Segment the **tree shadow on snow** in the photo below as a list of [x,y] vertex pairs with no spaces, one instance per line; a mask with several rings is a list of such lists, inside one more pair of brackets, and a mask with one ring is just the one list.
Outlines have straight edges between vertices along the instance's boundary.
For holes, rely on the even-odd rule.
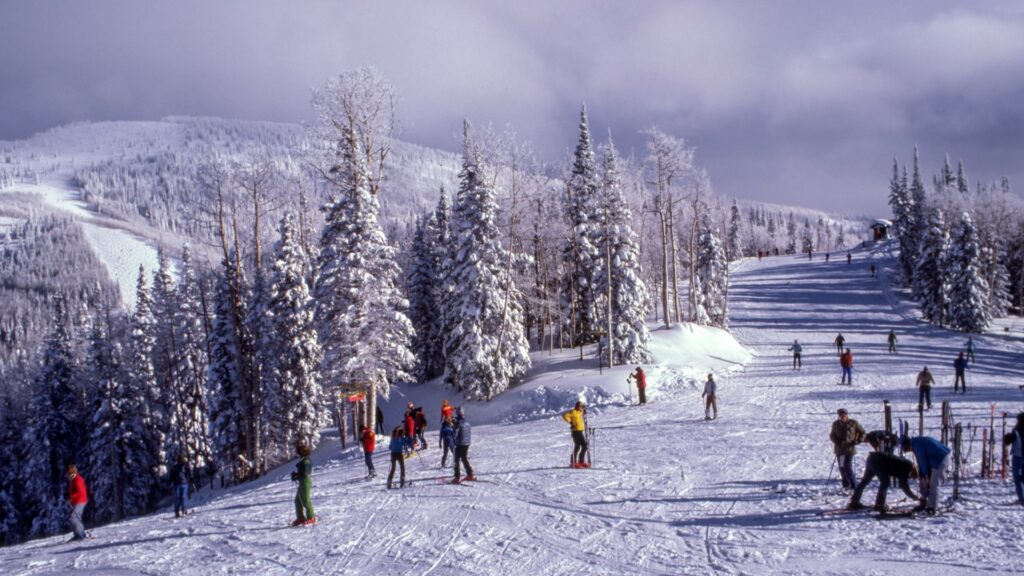
[[161,543],[170,540],[186,538],[190,539],[197,537],[207,536],[230,535],[237,531],[223,531],[221,532],[185,533],[170,534],[148,538],[99,543],[88,546],[76,546],[69,549],[54,551],[53,554],[76,554],[88,551],[95,551],[126,546],[131,546],[148,543]]

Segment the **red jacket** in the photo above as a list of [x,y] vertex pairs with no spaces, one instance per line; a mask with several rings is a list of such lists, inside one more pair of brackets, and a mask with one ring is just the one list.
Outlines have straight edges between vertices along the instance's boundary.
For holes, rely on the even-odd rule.
[[375,433],[371,429],[367,428],[363,431],[361,438],[362,447],[366,453],[373,453],[375,449]]
[[840,363],[842,367],[847,368],[852,367],[853,361],[852,352],[844,352],[840,358]]
[[76,474],[74,478],[70,480],[69,489],[69,500],[71,505],[84,504],[88,502],[88,496],[86,486],[83,478],[80,474]]
[[637,387],[639,389],[646,389],[646,377],[645,373],[641,370],[639,370],[636,377]]
[[453,413],[453,407],[450,405],[444,405],[441,409],[441,419],[443,420],[447,417],[451,417]]
[[406,432],[410,439],[414,436],[416,431],[415,422],[414,418],[411,413],[407,413],[405,422],[406,428]]

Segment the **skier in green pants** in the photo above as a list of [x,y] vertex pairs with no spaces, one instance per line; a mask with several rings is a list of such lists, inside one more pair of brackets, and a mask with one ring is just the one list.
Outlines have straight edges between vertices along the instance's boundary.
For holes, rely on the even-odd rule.
[[305,444],[299,444],[297,450],[300,460],[291,476],[292,480],[299,483],[295,500],[296,519],[291,526],[308,525],[315,525],[317,520],[311,500],[312,474],[312,465],[310,457],[311,449]]

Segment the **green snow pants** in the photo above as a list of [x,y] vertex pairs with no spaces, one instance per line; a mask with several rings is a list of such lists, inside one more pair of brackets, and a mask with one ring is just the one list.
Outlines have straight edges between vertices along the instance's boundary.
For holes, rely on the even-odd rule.
[[311,492],[312,480],[308,478],[299,482],[297,493],[294,502],[295,502],[296,518],[300,520],[307,520],[315,517],[314,509],[311,500]]

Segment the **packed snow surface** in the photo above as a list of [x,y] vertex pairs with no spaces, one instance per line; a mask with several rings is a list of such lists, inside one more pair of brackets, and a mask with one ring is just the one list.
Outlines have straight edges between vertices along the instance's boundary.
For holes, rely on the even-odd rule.
[[[430,384],[394,393],[385,410],[387,427],[394,426],[407,399],[424,405],[430,420],[429,447],[407,461],[412,487],[386,491],[387,455],[384,439],[378,440],[377,479],[367,480],[358,448],[339,449],[336,432],[314,454],[314,502],[321,521],[315,527],[292,528],[294,489],[285,466],[246,486],[197,495],[194,514],[176,521],[170,511],[93,529],[95,540],[69,544],[63,535],[0,550],[0,574],[491,574],[495,575],[670,574],[1018,574],[1024,551],[1023,513],[1006,481],[978,478],[981,433],[976,426],[988,426],[993,402],[998,414],[1024,409],[1020,390],[1021,342],[997,335],[976,336],[977,363],[970,368],[967,395],[952,396],[952,360],[966,338],[903,315],[886,283],[893,262],[884,250],[854,250],[854,261],[781,257],[743,261],[733,270],[731,334],[689,326],[653,331],[655,362],[649,365],[649,405],[630,407],[625,378],[632,365],[599,373],[591,356],[580,362],[578,349],[534,354],[536,366],[527,383],[490,402],[464,405],[474,428],[470,458],[479,481],[462,485],[442,484],[452,471],[440,469],[436,437],[439,399],[461,400]],[[898,418],[913,418],[915,373],[929,365],[938,383],[925,424],[928,433],[938,435],[938,404],[950,399],[956,419],[966,425],[967,479],[952,510],[939,516],[879,521],[870,515],[822,516],[848,502],[830,471],[833,456],[827,435],[837,407],[845,407],[868,431],[882,427],[882,400],[891,399]],[[590,400],[590,424],[596,428],[592,470],[574,470],[567,467],[571,445],[567,426],[558,415],[579,397]],[[838,386],[840,372],[832,340],[841,330],[854,356],[853,386]],[[706,422],[699,394],[707,371],[719,381],[719,418]],[[787,349],[796,338],[804,345],[803,370],[792,370]],[[897,354],[886,352],[886,335],[892,327],[899,338]],[[901,492],[892,490],[889,504],[907,505]],[[873,279],[868,270],[869,259],[884,272]],[[876,484],[868,488],[863,501],[873,503]],[[854,466],[862,472],[865,445]]]

